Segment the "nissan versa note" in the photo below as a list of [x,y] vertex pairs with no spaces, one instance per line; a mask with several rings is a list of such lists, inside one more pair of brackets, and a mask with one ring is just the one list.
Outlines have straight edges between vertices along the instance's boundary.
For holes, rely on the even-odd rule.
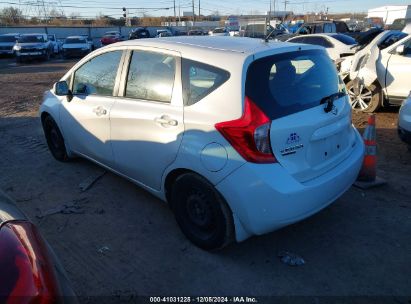
[[253,235],[260,235],[306,218],[330,204],[345,192],[355,180],[363,159],[364,147],[361,137],[352,125],[349,98],[332,62],[320,46],[264,41],[246,38],[214,37],[172,37],[121,42],[96,50],[77,63],[50,91],[46,92],[40,113],[46,139],[52,154],[57,160],[67,161],[76,156],[84,157],[134,182],[169,204],[183,233],[196,245],[207,250],[219,248],[234,240],[242,241]]

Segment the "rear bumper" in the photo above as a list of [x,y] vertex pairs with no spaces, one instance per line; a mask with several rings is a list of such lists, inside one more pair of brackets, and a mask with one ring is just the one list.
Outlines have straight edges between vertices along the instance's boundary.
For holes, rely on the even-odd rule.
[[290,175],[280,164],[266,165],[247,163],[235,171],[218,184],[217,188],[224,197],[232,210],[236,229],[236,241],[241,241],[253,235],[258,235],[273,231],[282,227],[299,221],[317,212],[330,204],[343,194],[355,181],[362,164],[364,149],[363,141],[356,130],[356,144],[348,158],[326,173],[308,182],[300,183]]

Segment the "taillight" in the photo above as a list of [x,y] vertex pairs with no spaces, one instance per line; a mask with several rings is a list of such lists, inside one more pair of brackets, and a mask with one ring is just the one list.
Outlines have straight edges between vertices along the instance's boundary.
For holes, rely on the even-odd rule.
[[46,245],[44,241],[34,225],[28,222],[14,222],[3,225],[0,231],[0,302],[13,303],[54,303],[58,302],[59,289],[50,256]]
[[271,149],[270,138],[270,129],[271,121],[265,114],[250,98],[246,97],[244,112],[241,118],[230,121],[218,123],[215,126],[218,131],[226,138],[237,152],[247,161],[255,163],[273,163],[277,161]]

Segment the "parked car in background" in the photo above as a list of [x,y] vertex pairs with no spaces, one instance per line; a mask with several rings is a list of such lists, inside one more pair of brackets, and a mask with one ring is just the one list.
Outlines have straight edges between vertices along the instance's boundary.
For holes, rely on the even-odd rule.
[[245,37],[264,39],[269,36],[269,39],[273,39],[280,35],[289,34],[288,30],[284,27],[279,25],[275,29],[273,26],[265,24],[266,23],[257,23],[253,24],[249,24],[245,27],[245,31],[242,35]]
[[53,52],[53,47],[52,43],[48,39],[47,34],[41,33],[37,34],[23,34],[18,38],[17,42],[13,48],[15,52],[17,62],[20,62],[25,59],[40,58],[45,60],[49,60],[51,55]]
[[156,36],[157,38],[162,37],[169,37],[173,36],[172,32],[170,30],[166,29],[161,29],[156,31]]
[[64,58],[73,57],[82,57],[86,55],[92,51],[91,45],[90,44],[84,36],[71,36],[67,37],[62,47],[62,55]]
[[52,46],[53,52],[53,54],[59,54],[61,49],[61,45],[58,41],[55,34],[48,34],[47,36]]
[[373,112],[382,106],[390,104],[400,105],[407,96],[411,88],[411,36],[405,33],[397,31],[385,31],[379,35],[366,47],[356,53],[352,62],[347,89],[350,95],[353,109],[366,112]]
[[220,28],[216,28],[210,31],[209,34],[211,36],[230,36],[229,30],[227,28],[223,27],[218,27]]
[[129,35],[129,39],[131,40],[135,39],[150,38],[150,33],[146,28],[142,27],[140,27],[132,30]]
[[52,155],[58,160],[65,161],[76,155],[87,158],[129,179],[163,200],[168,201],[183,232],[194,244],[205,249],[217,249],[235,240],[242,241],[253,235],[264,234],[312,215],[333,202],[347,190],[355,180],[362,163],[364,151],[363,140],[351,123],[351,110],[348,97],[333,64],[323,48],[314,45],[269,42],[264,43],[257,39],[222,37],[191,37],[187,36],[127,41],[97,50],[76,64],[45,94],[40,113],[46,139]]
[[95,48],[93,39],[90,36],[86,35],[81,35],[79,36],[84,37],[87,41],[87,42],[90,46],[91,51],[93,51]]
[[17,208],[13,200],[0,191],[0,295],[0,303],[77,303],[75,296],[65,272],[61,264],[52,249],[34,224],[30,222],[26,216]]
[[332,60],[337,61],[342,58],[353,55],[356,52],[352,49],[358,44],[352,37],[342,34],[332,33],[325,33],[323,34],[311,34],[294,37],[287,40],[288,42],[309,44],[318,45],[324,47]]
[[398,18],[400,19],[395,19],[393,23],[387,28],[390,30],[394,30],[403,31],[408,27],[411,25],[411,18]]
[[202,36],[207,34],[202,30],[200,29],[194,29],[187,32],[189,33],[186,35],[191,36]]
[[278,35],[277,38],[278,40],[285,41],[295,36],[311,34],[330,33],[336,33],[351,34],[351,33],[346,23],[342,21],[315,21],[317,22],[306,23],[302,24],[294,34],[287,34]]
[[411,152],[411,90],[410,93],[407,99],[403,102],[399,112],[398,121],[398,133],[401,140],[408,144],[409,149]]
[[100,41],[102,45],[103,46],[118,42],[123,41],[124,39],[124,38],[119,31],[109,31],[104,34]]
[[6,34],[0,35],[0,55],[12,55],[15,53],[14,52],[13,48],[16,43],[17,38],[18,40],[19,34],[15,33],[8,33],[10,34]]

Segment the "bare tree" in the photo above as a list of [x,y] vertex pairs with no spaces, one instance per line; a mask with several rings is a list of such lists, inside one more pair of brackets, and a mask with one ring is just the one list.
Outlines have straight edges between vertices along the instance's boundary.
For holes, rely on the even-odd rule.
[[24,18],[23,17],[22,11],[20,9],[13,7],[7,7],[0,10],[0,23],[7,24],[18,24],[22,22]]

